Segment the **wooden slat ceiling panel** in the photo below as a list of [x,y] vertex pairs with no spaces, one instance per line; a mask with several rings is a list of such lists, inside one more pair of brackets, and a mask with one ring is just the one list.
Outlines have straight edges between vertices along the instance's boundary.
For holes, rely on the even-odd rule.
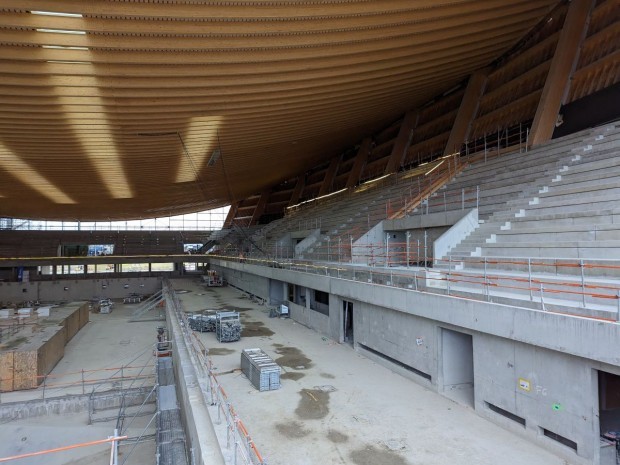
[[188,212],[223,205],[261,191],[359,143],[364,136],[381,130],[406,112],[455,85],[508,50],[556,4],[558,0],[385,0],[263,1],[3,0],[0,4],[0,177],[0,216],[58,219],[126,219]]

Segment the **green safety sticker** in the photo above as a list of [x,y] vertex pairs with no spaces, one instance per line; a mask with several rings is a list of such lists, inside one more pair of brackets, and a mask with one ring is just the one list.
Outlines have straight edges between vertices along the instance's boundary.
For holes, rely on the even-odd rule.
[[552,409],[556,411],[558,411],[562,410],[562,405],[558,403],[554,403],[552,406]]

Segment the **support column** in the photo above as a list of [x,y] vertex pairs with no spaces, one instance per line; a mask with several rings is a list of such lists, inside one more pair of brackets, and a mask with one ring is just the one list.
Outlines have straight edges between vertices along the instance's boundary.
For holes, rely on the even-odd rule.
[[231,204],[229,211],[223,225],[223,229],[230,228],[237,213],[239,205],[239,202],[234,202],[236,203]]
[[372,141],[371,138],[365,138],[362,142],[354,161],[353,165],[350,171],[346,186],[346,188],[351,188],[355,186],[359,181],[362,171],[368,159],[370,153]]
[[479,71],[472,74],[470,77],[447,142],[443,156],[451,155],[460,151],[462,144],[466,142],[470,134],[471,127],[478,110],[481,98],[484,92],[487,80],[487,73],[484,71]]
[[332,188],[333,184],[342,155],[332,158],[332,159],[327,169],[322,183],[319,192],[319,197],[328,194]]
[[400,129],[384,172],[385,175],[397,172],[403,161],[406,155],[412,139],[414,130],[417,125],[419,116],[418,112],[409,111],[405,116],[401,125]]
[[271,192],[267,190],[262,192],[257,204],[252,215],[251,222],[250,220],[249,226],[256,224],[257,222],[264,212]]
[[590,14],[594,4],[594,0],[572,0],[570,4],[551,64],[534,119],[530,133],[529,144],[534,146],[545,142],[551,139],[560,108],[570,88],[570,81],[579,56],[580,47],[588,27]]
[[296,184],[288,204],[289,207],[297,204],[299,201],[305,187],[305,175],[303,174],[299,176]]

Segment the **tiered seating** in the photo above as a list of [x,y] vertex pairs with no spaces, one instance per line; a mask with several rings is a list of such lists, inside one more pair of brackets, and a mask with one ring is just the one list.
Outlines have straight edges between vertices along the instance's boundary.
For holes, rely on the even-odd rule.
[[[468,238],[451,251],[452,257],[468,256],[525,257],[583,258],[589,259],[608,258],[620,259],[620,225],[613,220],[620,198],[620,161],[616,157],[620,141],[620,129],[613,124],[593,131],[579,141],[571,138],[572,145],[566,146],[566,140],[551,146],[549,151],[554,161],[544,163],[544,173],[525,160],[521,163],[508,161],[507,166],[500,166],[505,173],[513,170],[521,181],[517,183],[508,181],[507,192],[515,197],[501,204],[493,203],[485,196],[481,195],[481,208],[485,222]],[[500,181],[494,179],[493,183],[483,184],[480,192],[489,192],[488,186],[494,186],[492,191],[502,196],[502,188],[495,184]],[[541,153],[542,148],[528,155]],[[517,197],[515,188],[521,191]],[[558,152],[560,146],[565,152]],[[527,169],[531,174],[528,180]]]

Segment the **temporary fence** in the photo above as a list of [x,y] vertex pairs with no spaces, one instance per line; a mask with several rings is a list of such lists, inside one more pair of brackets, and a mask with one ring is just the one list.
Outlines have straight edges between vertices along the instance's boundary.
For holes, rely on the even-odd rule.
[[166,279],[164,285],[164,292],[168,294],[172,303],[172,309],[175,313],[181,326],[183,338],[188,349],[195,358],[198,372],[208,380],[208,390],[204,394],[206,403],[217,408],[217,423],[226,422],[226,447],[232,450],[232,465],[242,464],[249,465],[266,465],[265,460],[254,443],[245,425],[236,412],[229,398],[214,372],[211,359],[208,355],[208,350],[193,332],[189,330],[182,312],[182,306],[178,297]]

